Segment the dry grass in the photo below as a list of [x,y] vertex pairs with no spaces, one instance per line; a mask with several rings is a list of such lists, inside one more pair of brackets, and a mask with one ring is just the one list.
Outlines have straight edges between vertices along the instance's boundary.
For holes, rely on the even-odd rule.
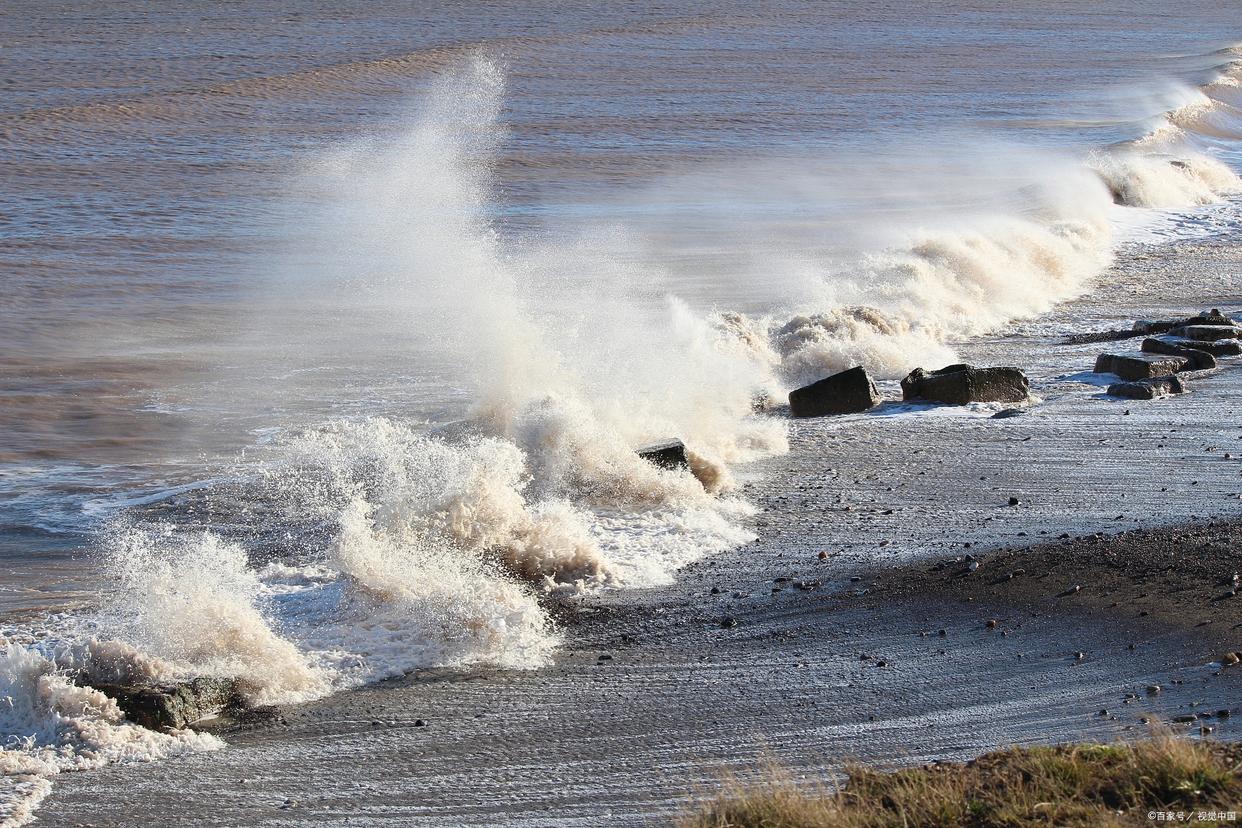
[[1198,812],[1235,811],[1242,822],[1242,748],[1218,743],[1193,741],[1161,731],[1142,743],[1018,748],[987,754],[966,764],[948,764],[886,772],[856,766],[847,769],[848,780],[841,790],[801,787],[773,769],[765,781],[752,785],[729,783],[719,797],[679,821],[680,828],[975,828],[1043,826],[1078,827],[1153,825],[1149,811],[1185,812],[1189,823],[1200,824]]

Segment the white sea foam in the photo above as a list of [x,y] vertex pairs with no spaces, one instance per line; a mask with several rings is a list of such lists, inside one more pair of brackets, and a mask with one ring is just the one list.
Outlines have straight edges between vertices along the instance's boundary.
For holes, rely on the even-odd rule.
[[127,722],[115,702],[98,691],[75,685],[44,656],[20,644],[6,643],[0,653],[0,827],[9,828],[29,822],[38,803],[51,791],[48,778],[59,773],[101,767],[112,762],[149,761],[192,751],[218,749],[223,743],[212,735],[190,732],[158,733]]

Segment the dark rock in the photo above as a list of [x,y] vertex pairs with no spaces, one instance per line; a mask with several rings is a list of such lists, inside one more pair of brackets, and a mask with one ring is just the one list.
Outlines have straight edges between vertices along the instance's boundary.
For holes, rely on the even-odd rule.
[[688,469],[689,464],[684,443],[678,438],[636,449],[638,456],[660,467],[671,470]]
[[1029,398],[1029,382],[1021,370],[1014,367],[976,368],[966,364],[956,364],[931,372],[918,367],[900,382],[905,400],[920,399],[956,405],[962,405],[974,402],[1022,402]]
[[1020,416],[1026,413],[1025,409],[1015,408],[1006,408],[992,415],[992,419],[1005,419]]
[[1211,354],[1215,357],[1226,357],[1242,355],[1242,341],[1231,339],[1225,339],[1213,341],[1203,341],[1174,337],[1159,337],[1165,342],[1185,349],[1203,351]]
[[1183,322],[1178,320],[1139,320],[1133,323],[1133,330],[1136,335],[1146,335],[1164,333],[1183,324]]
[[1012,507],[1020,505],[1020,499],[1016,497],[1010,497],[1008,501],[1008,505]]
[[719,621],[721,629],[722,628],[728,629],[736,627],[738,622],[734,618],[730,617],[725,617]]
[[1191,363],[1186,357],[1143,353],[1129,354],[1109,354],[1105,353],[1097,358],[1094,368],[1094,373],[1114,373],[1124,380],[1131,381],[1172,374],[1186,369]]
[[[1062,340],[1062,344],[1072,345],[1123,340],[1145,335],[1148,331],[1136,329],[1130,330],[1112,330],[1100,332],[1092,332],[1068,335]],[[1176,323],[1169,323],[1170,327]]]
[[1189,360],[1194,370],[1205,370],[1217,367],[1216,359],[1212,354],[1202,350],[1183,347],[1175,342],[1154,338],[1147,338],[1142,344],[1142,351],[1148,353],[1183,357]]
[[1185,380],[1175,375],[1171,375],[1130,382],[1109,384],[1107,391],[1109,395],[1133,399],[1141,399],[1148,400],[1163,396],[1187,393],[1190,389]]
[[789,401],[791,415],[797,417],[811,417],[863,412],[878,405],[883,400],[874,383],[862,367],[858,366],[831,376],[790,392]]
[[1213,308],[1194,317],[1183,320],[1180,324],[1181,326],[1200,325],[1206,325],[1219,326],[1223,325],[1232,326],[1238,326],[1242,323],[1223,314],[1219,309]]
[[164,686],[145,686],[96,684],[90,685],[111,697],[130,721],[152,730],[181,729],[239,704],[236,681],[232,679],[201,677],[182,683]]
[[1172,717],[1172,721],[1175,723],[1184,724],[1193,723],[1197,721],[1197,717],[1192,714],[1183,714]]
[[1242,659],[1242,655],[1237,652],[1226,652],[1220,659],[1222,666],[1228,667],[1237,665]]
[[1213,341],[1225,339],[1236,339],[1242,336],[1242,328],[1233,325],[1215,324],[1196,324],[1174,328],[1169,333],[1173,336],[1200,341]]

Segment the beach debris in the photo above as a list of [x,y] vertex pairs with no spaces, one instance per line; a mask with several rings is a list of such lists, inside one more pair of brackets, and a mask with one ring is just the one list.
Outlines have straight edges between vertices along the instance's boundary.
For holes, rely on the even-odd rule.
[[1188,393],[1190,389],[1189,384],[1182,378],[1175,375],[1170,375],[1129,382],[1115,383],[1108,386],[1107,391],[1109,395],[1131,399],[1148,400],[1166,396]]
[[183,729],[239,704],[237,681],[230,678],[198,677],[181,683],[162,685],[134,685],[95,683],[89,685],[115,700],[121,710],[130,721],[148,729],[158,731]]
[[901,383],[904,400],[924,400],[955,405],[963,405],[974,402],[1023,402],[1029,398],[1029,381],[1022,371],[1015,367],[997,367],[977,368],[967,364],[955,364],[930,372],[922,368],[915,368]]
[[874,382],[860,365],[789,392],[790,414],[795,417],[813,417],[856,413],[868,410],[880,404],[882,400]]
[[669,439],[636,450],[636,454],[643,459],[656,465],[669,470],[689,469],[689,462],[684,443],[679,439]]
[[1186,347],[1178,343],[1189,340],[1168,340],[1157,338],[1147,338],[1142,342],[1141,350],[1146,353],[1183,357],[1189,360],[1194,370],[1208,370],[1217,367],[1217,362],[1214,355],[1205,350]]
[[1186,369],[1191,365],[1190,360],[1185,357],[1160,354],[1141,353],[1123,354],[1104,353],[1098,356],[1093,370],[1097,373],[1112,373],[1127,381],[1134,381],[1173,374]]

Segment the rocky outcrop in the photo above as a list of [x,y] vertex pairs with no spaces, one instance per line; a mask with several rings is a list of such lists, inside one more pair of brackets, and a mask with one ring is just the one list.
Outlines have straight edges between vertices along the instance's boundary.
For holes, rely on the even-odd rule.
[[160,731],[183,728],[237,705],[239,701],[235,679],[200,677],[182,683],[161,686],[93,684],[94,688],[113,698],[129,720],[148,729]]
[[1156,338],[1147,338],[1142,344],[1142,352],[1164,355],[1183,357],[1190,361],[1191,370],[1208,370],[1216,367],[1217,363],[1215,357],[1205,350],[1188,348],[1178,344],[1181,340],[1170,341]]
[[791,415],[797,417],[812,417],[856,413],[868,410],[880,404],[882,400],[874,382],[862,367],[855,367],[790,392],[789,403]]
[[1189,359],[1183,356],[1143,353],[1133,354],[1102,354],[1097,358],[1094,369],[1095,373],[1112,373],[1127,381],[1134,381],[1177,373],[1190,367],[1191,363]]
[[1148,400],[1164,396],[1186,393],[1190,390],[1185,380],[1177,375],[1170,375],[1129,382],[1111,384],[1106,391],[1109,395],[1135,399]]
[[965,364],[956,364],[931,372],[916,367],[901,383],[904,400],[925,400],[956,405],[962,405],[974,402],[1021,402],[1029,398],[1029,381],[1020,369],[1013,367],[1000,367],[978,368]]
[[660,467],[672,470],[689,469],[690,465],[684,443],[678,439],[672,439],[637,449],[636,453],[640,457]]

